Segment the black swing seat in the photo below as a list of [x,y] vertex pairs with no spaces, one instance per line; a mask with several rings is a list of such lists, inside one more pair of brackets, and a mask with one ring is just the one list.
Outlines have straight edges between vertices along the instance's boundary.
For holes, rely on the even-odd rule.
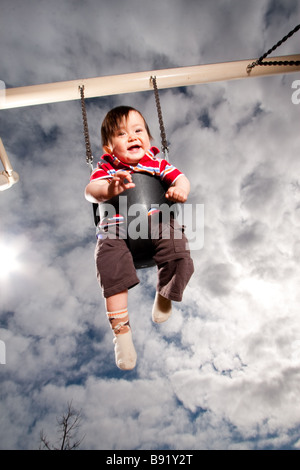
[[148,210],[152,207],[157,207],[166,204],[170,207],[173,206],[171,211],[174,217],[176,216],[176,205],[165,198],[166,187],[159,178],[145,173],[134,173],[131,178],[136,186],[125,191],[118,196],[112,198],[104,203],[97,204],[93,204],[95,225],[97,225],[101,219],[107,215],[105,208],[106,203],[114,207],[115,214],[120,214],[124,217],[127,229],[127,237],[125,240],[131,252],[136,269],[146,268],[156,266],[153,259],[154,249],[151,238],[143,238],[139,236],[136,238],[129,237],[128,228],[132,222],[137,216],[126,213],[122,213],[122,206],[119,202],[120,196],[127,196],[127,210],[134,205],[132,204],[137,204],[140,220],[148,220]]

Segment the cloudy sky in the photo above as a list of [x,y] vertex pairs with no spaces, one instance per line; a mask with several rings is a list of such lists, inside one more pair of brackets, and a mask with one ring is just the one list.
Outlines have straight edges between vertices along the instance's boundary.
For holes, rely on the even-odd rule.
[[[1,275],[0,338],[6,345],[6,364],[0,364],[0,449],[37,449],[42,428],[52,442],[56,440],[56,419],[66,408],[67,401],[82,411],[82,449],[300,449],[300,332],[299,309],[300,212],[299,107],[291,101],[293,81],[300,78],[298,73],[209,84],[160,91],[172,160],[189,177],[192,187],[190,202],[204,205],[204,247],[192,253],[196,270],[180,304],[174,304],[174,316],[164,325],[154,325],[150,319],[156,281],[156,269],[138,271],[142,283],[130,292],[129,310],[138,359],[136,370],[124,373],[115,367],[112,338],[94,268],[95,232],[90,204],[83,198],[90,171],[86,165],[80,103],[73,101],[0,111],[0,134],[15,171],[21,176],[18,184],[0,194],[0,245],[17,258],[14,269]],[[45,83],[166,68],[258,58],[299,23],[299,3],[295,0],[151,0],[0,0],[0,78],[7,88]],[[95,162],[101,155],[99,128],[106,111],[118,104],[132,105],[144,112],[158,146],[159,134],[153,93],[144,92],[87,100],[88,119]],[[275,56],[299,53],[299,32],[277,50]]]

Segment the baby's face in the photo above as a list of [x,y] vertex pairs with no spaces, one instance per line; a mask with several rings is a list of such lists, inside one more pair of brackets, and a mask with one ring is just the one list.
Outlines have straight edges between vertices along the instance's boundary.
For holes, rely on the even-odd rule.
[[143,117],[136,111],[130,111],[126,119],[124,116],[119,128],[111,139],[107,150],[121,161],[128,164],[135,164],[139,162],[151,146],[150,139],[146,129]]

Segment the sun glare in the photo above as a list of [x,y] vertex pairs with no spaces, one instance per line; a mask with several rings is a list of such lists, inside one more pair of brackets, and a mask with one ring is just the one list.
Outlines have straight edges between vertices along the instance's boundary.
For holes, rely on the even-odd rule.
[[0,278],[2,279],[6,278],[13,272],[18,270],[19,268],[19,263],[17,259],[17,251],[10,247],[2,244],[0,246]]

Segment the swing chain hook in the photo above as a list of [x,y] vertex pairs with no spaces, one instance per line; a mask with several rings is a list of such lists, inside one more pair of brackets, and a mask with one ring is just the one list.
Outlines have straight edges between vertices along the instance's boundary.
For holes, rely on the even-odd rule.
[[258,59],[247,66],[247,73],[249,74],[254,67],[258,65],[271,65],[269,66],[276,65],[285,65],[283,66],[290,65],[300,65],[300,61],[271,61],[263,62],[264,59],[270,54],[274,51],[283,43],[288,39],[295,33],[300,29],[300,24],[299,24],[285,36],[276,44]]
[[152,83],[154,90],[155,99],[158,116],[160,129],[161,141],[162,149],[165,155],[165,156],[167,160],[169,150],[166,135],[165,128],[163,120],[162,112],[160,102],[159,94],[157,85],[156,76],[152,76],[151,75],[150,80]]
[[81,98],[81,104],[83,123],[84,134],[86,150],[86,162],[91,168],[91,172],[93,169],[93,157],[91,149],[89,134],[87,116],[85,104],[84,93],[84,85],[80,86],[79,85],[79,89]]

